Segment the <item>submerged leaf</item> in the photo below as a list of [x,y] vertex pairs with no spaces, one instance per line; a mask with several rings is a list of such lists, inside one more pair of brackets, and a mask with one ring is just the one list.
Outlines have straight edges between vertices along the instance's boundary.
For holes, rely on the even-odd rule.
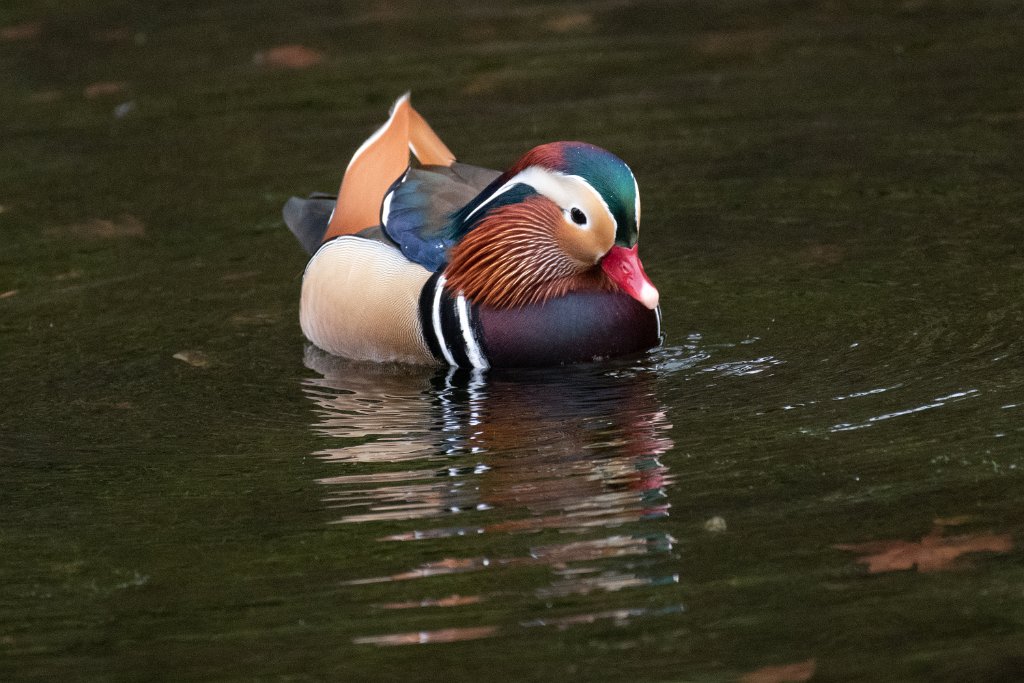
[[41,31],[41,25],[38,21],[6,26],[0,29],[0,40],[7,41],[15,41],[32,39],[37,38]]
[[568,12],[551,18],[544,22],[543,27],[550,31],[558,33],[570,33],[591,28],[593,24],[593,18],[592,14],[584,12]]
[[743,683],[798,683],[810,680],[816,671],[816,660],[812,658],[801,662],[783,665],[765,666],[742,676],[740,680]]
[[84,222],[47,230],[48,234],[68,235],[86,238],[115,238],[141,236],[145,234],[145,225],[137,218],[131,215],[125,214],[115,220],[103,219],[92,219]]
[[1014,547],[1010,534],[985,533],[942,536],[942,526],[937,526],[918,542],[899,540],[875,541],[857,544],[837,544],[835,548],[862,554],[856,562],[867,565],[869,574],[915,569],[920,572],[942,571],[954,568],[956,559],[968,553],[985,552],[1006,553]]
[[126,86],[124,82],[116,81],[104,81],[102,82],[95,82],[86,86],[83,91],[84,96],[88,99],[95,99],[104,96],[118,94],[124,91]]
[[259,65],[264,65],[274,67],[296,69],[305,69],[316,65],[323,61],[324,57],[321,52],[301,45],[283,45],[271,48],[254,56],[254,62]]

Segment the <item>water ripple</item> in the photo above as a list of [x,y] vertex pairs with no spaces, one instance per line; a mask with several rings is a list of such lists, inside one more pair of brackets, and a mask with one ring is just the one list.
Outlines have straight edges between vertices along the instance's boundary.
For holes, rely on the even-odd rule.
[[[509,594],[511,577],[537,576],[537,569],[545,570],[549,578],[526,591],[535,600],[631,590],[657,590],[679,582],[674,539],[657,525],[671,513],[667,491],[674,477],[660,457],[674,446],[668,413],[657,397],[658,368],[680,372],[742,373],[771,366],[770,359],[702,367],[712,354],[694,348],[674,347],[633,363],[489,374],[356,365],[340,362],[311,349],[306,360],[321,376],[305,380],[304,391],[316,407],[314,430],[332,444],[315,453],[325,464],[346,469],[318,480],[332,524],[373,526],[378,544],[426,543],[436,557],[341,581],[349,587],[424,583],[422,596],[384,602],[387,609],[443,606],[459,609]],[[358,644],[394,645],[489,637],[515,626],[478,629],[441,629],[359,637]],[[563,628],[572,624],[661,613],[656,608],[616,615],[584,608],[583,612],[559,615],[551,624]],[[465,585],[453,598],[437,598],[430,587],[437,576]],[[484,572],[495,576],[483,592],[467,578]],[[506,539],[496,554],[491,536]],[[534,542],[524,546],[517,538],[526,535]],[[398,557],[421,553],[390,552]]]
[[869,417],[862,421],[855,423],[842,423],[836,424],[829,428],[829,432],[838,432],[851,431],[865,428],[881,422],[922,412],[942,407],[952,402],[962,400],[979,394],[979,390],[973,389],[954,392],[950,394],[938,397],[924,404],[893,411]]

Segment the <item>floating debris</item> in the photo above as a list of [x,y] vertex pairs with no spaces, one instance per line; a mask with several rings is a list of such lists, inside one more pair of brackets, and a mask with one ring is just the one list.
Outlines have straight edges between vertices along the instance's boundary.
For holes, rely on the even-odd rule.
[[184,350],[176,353],[172,356],[174,359],[179,360],[197,368],[205,368],[209,367],[211,363],[206,353],[198,350]]
[[448,643],[492,637],[498,633],[499,629],[494,626],[483,626],[479,627],[451,628],[429,631],[420,631],[359,637],[353,639],[354,644],[368,644],[384,646],[418,645],[440,643]]
[[116,119],[122,119],[131,113],[136,110],[136,103],[133,99],[122,103],[116,106],[113,111],[113,114]]
[[719,533],[727,531],[727,524],[725,519],[720,516],[713,516],[704,523],[704,529],[711,533]]

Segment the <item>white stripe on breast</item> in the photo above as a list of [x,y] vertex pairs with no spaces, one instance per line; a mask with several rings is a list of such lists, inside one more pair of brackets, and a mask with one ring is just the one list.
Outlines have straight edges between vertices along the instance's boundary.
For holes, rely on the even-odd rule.
[[443,287],[446,281],[445,277],[441,275],[436,282],[431,313],[432,324],[438,344],[445,358],[449,365],[453,366],[457,365],[449,349],[442,330],[440,315],[441,298]]
[[461,329],[466,348],[466,352],[469,359],[474,368],[483,369],[488,369],[489,365],[472,332],[472,328],[469,319],[467,300],[461,293],[457,298],[457,307]]

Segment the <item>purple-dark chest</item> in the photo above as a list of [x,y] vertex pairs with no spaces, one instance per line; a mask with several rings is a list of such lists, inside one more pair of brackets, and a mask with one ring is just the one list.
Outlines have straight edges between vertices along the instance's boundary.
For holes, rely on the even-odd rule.
[[424,336],[433,354],[439,361],[462,367],[516,367],[560,365],[635,354],[660,344],[660,309],[648,309],[631,297],[620,292],[600,291],[581,291],[550,299],[542,304],[502,309],[472,304],[463,297],[451,294],[444,286],[444,280],[435,274],[425,285],[420,298],[420,317]]

